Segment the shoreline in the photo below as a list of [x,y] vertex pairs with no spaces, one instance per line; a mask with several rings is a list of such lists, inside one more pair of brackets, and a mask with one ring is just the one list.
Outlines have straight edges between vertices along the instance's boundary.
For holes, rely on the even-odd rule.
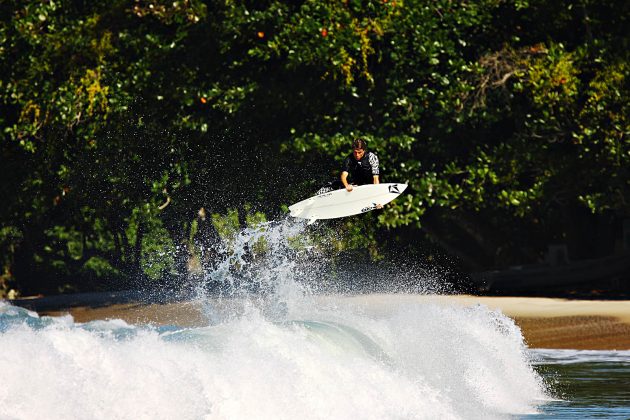
[[[630,300],[601,301],[597,300],[571,300],[560,298],[520,297],[497,297],[462,295],[411,295],[358,294],[343,297],[355,304],[370,304],[376,311],[383,310],[401,302],[431,303],[467,306],[480,304],[501,312],[512,319],[520,327],[527,345],[532,348],[591,350],[630,350]],[[42,316],[60,316],[69,314],[79,323],[108,319],[121,319],[131,324],[176,325],[184,327],[198,326],[207,324],[203,306],[200,302],[192,300],[142,300],[136,292],[121,292],[46,297],[8,301],[12,304],[33,310]],[[326,300],[330,295],[315,296],[319,300]]]

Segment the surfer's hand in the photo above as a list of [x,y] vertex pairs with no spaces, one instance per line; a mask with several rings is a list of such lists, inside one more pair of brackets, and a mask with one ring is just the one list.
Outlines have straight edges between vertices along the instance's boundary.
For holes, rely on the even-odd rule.
[[353,188],[351,184],[347,184],[349,185],[346,185],[346,189],[349,193],[350,192],[354,189]]
[[378,209],[383,209],[383,205],[381,204],[377,204],[375,208]]

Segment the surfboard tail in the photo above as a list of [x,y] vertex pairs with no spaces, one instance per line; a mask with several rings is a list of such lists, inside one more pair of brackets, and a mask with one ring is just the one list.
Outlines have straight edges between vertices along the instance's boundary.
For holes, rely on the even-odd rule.
[[314,223],[318,219],[312,215],[302,214],[304,213],[303,209],[294,209],[296,210],[291,210],[290,214],[292,217],[306,219],[308,220],[308,225],[310,225]]

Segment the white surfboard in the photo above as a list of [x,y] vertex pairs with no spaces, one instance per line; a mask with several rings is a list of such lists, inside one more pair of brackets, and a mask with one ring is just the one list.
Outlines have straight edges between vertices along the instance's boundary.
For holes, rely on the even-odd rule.
[[349,192],[345,189],[336,190],[320,194],[299,202],[289,207],[291,216],[298,218],[309,219],[310,223],[320,219],[329,219],[349,216],[367,212],[373,210],[390,202],[400,195],[407,188],[407,184],[397,183],[385,183],[381,184],[370,184],[354,187],[353,191]]

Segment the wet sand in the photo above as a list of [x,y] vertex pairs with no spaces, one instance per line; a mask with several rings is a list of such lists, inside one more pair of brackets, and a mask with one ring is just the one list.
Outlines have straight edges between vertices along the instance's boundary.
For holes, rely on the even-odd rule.
[[630,350],[630,301],[569,300],[553,298],[485,297],[467,297],[459,296],[452,299],[464,303],[479,303],[494,309],[499,309],[514,320],[521,329],[524,337],[530,347],[535,348],[596,350]]
[[[513,319],[520,326],[527,344],[533,348],[608,350],[630,350],[630,301],[571,300],[552,298],[449,296],[387,295],[359,295],[346,298],[359,304],[368,303],[377,310],[379,305],[384,309],[402,301],[430,302],[450,305],[454,304],[466,306],[481,304],[493,309],[497,309]],[[114,303],[109,302],[105,305],[75,305],[71,307],[60,307],[42,306],[39,310],[34,300],[30,307],[43,315],[59,316],[70,313],[77,323],[100,319],[121,319],[134,324],[146,324],[192,326],[198,326],[206,323],[202,304],[195,302],[147,303],[136,303],[132,302]],[[324,295],[317,299],[328,299]]]

